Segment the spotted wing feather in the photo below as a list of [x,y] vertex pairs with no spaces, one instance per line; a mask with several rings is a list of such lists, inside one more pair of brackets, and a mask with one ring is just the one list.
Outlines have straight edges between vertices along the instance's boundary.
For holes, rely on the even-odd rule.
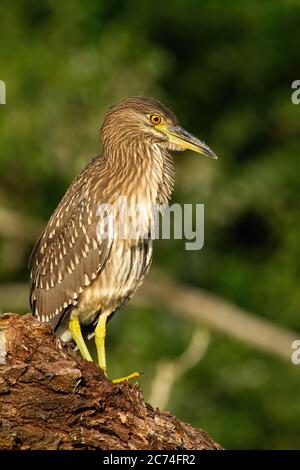
[[49,322],[55,329],[65,313],[71,306],[76,304],[83,289],[95,279],[107,260],[111,246],[111,240],[105,239],[98,241],[97,236],[97,226],[99,219],[97,212],[98,205],[102,202],[99,199],[99,191],[93,191],[93,185],[98,185],[105,187],[107,183],[104,179],[103,166],[105,162],[99,157],[88,165],[84,171],[75,179],[51,218],[33,250],[30,261],[32,282],[31,284],[30,301],[33,313],[39,320]]

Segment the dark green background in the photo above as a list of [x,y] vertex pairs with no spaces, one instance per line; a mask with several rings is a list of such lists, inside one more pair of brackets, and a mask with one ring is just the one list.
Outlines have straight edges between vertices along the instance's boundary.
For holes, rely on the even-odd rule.
[[[0,107],[0,190],[1,206],[46,221],[74,176],[92,156],[99,153],[98,130],[106,108],[121,98],[131,95],[148,95],[160,99],[176,113],[182,125],[203,139],[220,157],[217,162],[199,158],[191,153],[175,155],[177,179],[173,202],[205,203],[205,248],[198,252],[186,252],[182,241],[158,242],[154,262],[178,279],[215,293],[280,325],[300,331],[300,107],[291,103],[291,82],[300,78],[300,6],[297,0],[278,1],[270,0],[219,1],[215,0],[133,1],[68,0],[14,1],[2,0],[0,10],[0,78],[7,84],[7,104]],[[202,427],[227,448],[298,448],[300,441],[300,368],[280,361],[238,342],[213,333],[208,351],[202,360],[175,384],[168,409],[180,418]],[[136,368],[146,371],[141,383],[147,397],[156,362],[162,358],[175,359],[186,347],[196,326],[163,310],[128,307],[109,324],[108,345],[109,363],[113,376]],[[0,283],[28,282],[27,261],[31,246],[3,236],[0,240]],[[10,305],[1,305],[3,311],[14,308],[13,298]]]

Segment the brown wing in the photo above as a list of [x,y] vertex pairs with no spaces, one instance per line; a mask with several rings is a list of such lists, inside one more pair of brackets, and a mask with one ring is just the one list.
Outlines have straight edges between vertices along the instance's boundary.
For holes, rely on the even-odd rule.
[[[74,181],[50,219],[44,231],[34,247],[30,260],[32,283],[31,282],[30,302],[34,316],[43,321],[50,322],[54,329],[57,326],[67,309],[76,304],[77,300],[84,288],[90,284],[105,264],[111,248],[111,239],[98,240],[96,230],[99,219],[97,208],[101,202],[99,196],[99,189],[106,187],[108,174],[106,175],[103,159],[97,156]],[[92,191],[97,187],[97,191]]]

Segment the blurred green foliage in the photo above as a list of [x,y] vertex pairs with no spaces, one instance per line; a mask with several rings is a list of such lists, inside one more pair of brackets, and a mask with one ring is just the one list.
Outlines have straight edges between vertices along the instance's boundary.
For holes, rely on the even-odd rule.
[[[0,107],[0,191],[1,205],[46,221],[74,176],[91,157],[100,152],[98,130],[106,108],[121,98],[131,95],[149,95],[160,99],[174,110],[183,125],[204,140],[221,158],[216,162],[198,158],[193,154],[176,155],[177,181],[173,201],[205,203],[205,246],[201,252],[186,252],[183,241],[159,241],[156,247],[155,260],[163,269],[179,279],[214,292],[281,325],[300,330],[300,182],[300,107],[291,103],[291,82],[299,78],[300,6],[298,1],[248,0],[242,1],[195,0],[151,1],[49,0],[1,1],[0,79],[7,84],[7,104]],[[280,362],[241,344],[214,334],[208,352],[199,364],[184,376],[174,389],[169,409],[180,418],[204,428],[227,448],[299,448],[300,419],[299,368]],[[142,368],[146,373],[141,382],[147,397],[156,362],[162,358],[174,358],[186,348],[195,326],[175,318],[168,312],[151,309],[138,310],[130,306],[118,313],[109,325],[108,352],[112,376]],[[0,240],[0,279],[2,283],[29,279],[26,264],[31,247],[4,238]],[[2,308],[13,308],[13,303]]]

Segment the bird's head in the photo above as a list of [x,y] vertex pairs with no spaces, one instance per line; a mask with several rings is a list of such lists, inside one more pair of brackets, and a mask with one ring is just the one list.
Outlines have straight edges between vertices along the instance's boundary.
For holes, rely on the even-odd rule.
[[123,144],[128,145],[140,142],[152,144],[156,144],[161,147],[168,150],[182,151],[188,149],[209,157],[217,158],[214,152],[203,142],[188,132],[179,125],[176,116],[167,108],[158,101],[150,98],[140,97],[132,97],[123,100],[109,109],[105,117],[101,130],[101,137],[104,147],[116,147]]

